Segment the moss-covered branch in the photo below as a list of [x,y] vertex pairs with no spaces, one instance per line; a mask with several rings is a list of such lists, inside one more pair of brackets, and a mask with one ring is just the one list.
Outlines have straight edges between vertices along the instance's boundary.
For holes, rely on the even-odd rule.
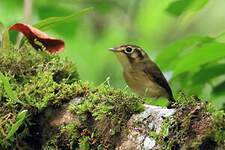
[[[180,148],[204,149],[204,145],[209,144],[213,147],[223,147],[225,139],[225,129],[224,112],[215,110],[211,105],[201,101],[196,97],[186,97],[182,93],[176,104],[176,111],[158,107],[151,107],[147,105],[143,105],[145,101],[143,98],[132,95],[120,90],[115,90],[106,82],[96,87],[87,82],[80,81],[78,75],[76,67],[73,63],[66,59],[60,57],[56,54],[50,54],[47,52],[36,51],[26,45],[24,48],[16,50],[12,47],[7,55],[0,55],[0,72],[4,74],[4,78],[10,83],[10,88],[14,96],[10,96],[6,89],[5,82],[0,78],[0,149],[94,149],[126,149],[126,143],[133,143],[137,142],[138,135],[144,134],[143,143],[139,144],[141,150],[149,141],[149,139],[153,139],[157,144],[153,145],[152,149],[182,149]],[[169,117],[163,112],[174,111],[174,115]]]

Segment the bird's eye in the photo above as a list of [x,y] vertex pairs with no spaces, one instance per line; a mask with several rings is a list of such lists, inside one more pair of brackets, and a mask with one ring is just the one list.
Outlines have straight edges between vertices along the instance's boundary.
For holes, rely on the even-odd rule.
[[132,48],[128,47],[127,47],[125,51],[126,53],[130,53],[134,50]]

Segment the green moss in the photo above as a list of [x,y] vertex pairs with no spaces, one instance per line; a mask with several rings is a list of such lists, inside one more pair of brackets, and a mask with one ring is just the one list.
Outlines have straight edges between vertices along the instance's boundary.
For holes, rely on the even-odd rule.
[[[19,101],[15,101],[11,95],[10,97],[6,91],[5,86],[2,79],[0,81],[0,149],[14,147],[16,143],[20,143],[22,139],[29,135],[29,127],[33,124],[31,120],[33,120],[35,115],[41,113],[46,107],[53,106],[57,107],[64,103],[68,101],[73,97],[76,97],[77,86],[74,86],[74,81],[77,81],[79,79],[76,67],[73,63],[64,58],[62,58],[55,54],[53,55],[45,51],[43,52],[36,51],[28,45],[23,48],[18,50],[12,47],[8,52],[6,56],[4,53],[0,55],[0,72],[4,74],[5,78],[9,81],[10,85],[8,88],[12,89],[14,97],[19,99]],[[20,124],[19,128],[17,128],[18,120],[15,118],[24,110],[29,110],[29,115],[27,115],[25,120]],[[11,133],[14,134],[8,138],[5,137]],[[16,132],[12,132],[13,129]]]
[[46,51],[42,52],[38,51],[35,51],[32,47],[25,45],[24,48],[20,49],[11,48],[8,53],[7,55],[0,55],[0,71],[4,73],[8,73],[14,76],[14,79],[21,84],[23,84],[29,82],[30,78],[37,75],[37,73],[41,73],[48,72],[54,73],[53,76],[54,81],[58,83],[63,82],[64,79],[67,83],[68,83],[72,82],[78,79],[78,75],[77,70],[75,65],[67,59],[59,57],[59,55],[57,54],[50,54],[50,53]]
[[80,125],[76,126],[76,131],[79,138],[78,138],[76,142],[81,149],[113,149],[116,145],[120,143],[120,134],[122,130],[126,130],[126,124],[132,115],[141,111],[144,109],[142,105],[144,100],[138,97],[134,96],[122,91],[113,89],[108,85],[103,85],[103,84],[96,88],[96,87],[89,85],[89,87],[84,94],[80,99],[79,103],[74,104],[70,104],[69,111],[80,117]]
[[66,149],[64,148],[71,149],[76,149],[74,148],[78,147],[78,143],[79,137],[77,129],[78,125],[79,126],[78,122],[72,122],[66,125],[61,126],[59,130],[58,129],[58,133],[49,139],[47,144],[46,145],[43,149]]
[[220,145],[224,145],[225,143],[225,115],[223,111],[219,111],[212,113],[211,120],[213,120],[213,122],[211,122],[211,130],[209,130],[208,134],[210,135],[208,136],[214,140],[214,141]]
[[215,148],[215,146],[224,147],[225,143],[225,115],[223,111],[218,111],[210,104],[200,99],[195,96],[191,97],[186,97],[182,92],[177,100],[177,103],[174,105],[178,108],[173,118],[170,117],[164,120],[161,131],[158,135],[154,132],[150,135],[156,139],[158,143],[160,143],[163,149],[183,149],[181,148],[190,149],[205,149],[204,145],[211,145],[211,148]]
[[[56,54],[50,54],[46,51],[42,52],[33,50],[33,48],[27,46],[17,50],[13,48],[5,55],[0,55],[0,70],[10,83],[10,87],[21,103],[10,98],[5,90],[3,82],[0,80],[0,141],[0,149],[8,148],[9,149],[16,146],[33,149],[73,149],[77,148],[84,149],[103,149],[114,148],[116,144],[120,142],[118,138],[122,130],[126,129],[126,123],[133,114],[143,110],[142,104],[144,101],[142,98],[134,96],[119,90],[115,90],[109,86],[106,82],[97,87],[95,87],[87,82],[79,81],[77,70],[75,65],[66,59],[60,57]],[[64,109],[64,105],[68,105],[70,101],[75,98],[80,98],[80,102],[75,104],[70,104],[68,111],[72,112],[77,117],[79,121],[74,121],[67,124],[62,124],[58,126],[54,126],[52,130],[44,130],[41,128],[47,128],[50,119],[44,115],[51,113],[50,116],[54,118],[53,113],[59,112]],[[13,135],[9,139],[4,140],[17,121],[16,119],[19,113],[24,110],[28,110],[28,114]],[[45,136],[44,141],[39,136]],[[44,135],[41,131],[45,131]],[[37,136],[37,133],[42,134]]]
[[[51,54],[44,52],[35,51],[30,46],[26,46],[18,50],[11,48],[7,55],[0,55],[0,70],[9,82],[14,96],[9,96],[5,89],[3,81],[0,79],[0,149],[9,149],[21,147],[25,149],[95,149],[103,150],[106,149],[114,149],[121,141],[121,131],[127,131],[126,125],[128,121],[133,114],[141,112],[143,108],[144,99],[129,94],[123,91],[114,89],[110,87],[107,81],[96,87],[87,82],[79,81],[78,73],[74,64],[66,59],[62,58],[55,54]],[[187,97],[182,93],[174,107],[178,108],[174,118],[169,118],[164,121],[161,132],[157,135],[154,131],[151,136],[156,138],[157,142],[161,144],[164,149],[177,149],[181,148],[204,149],[203,145],[207,144],[223,146],[225,139],[225,133],[224,112],[215,110],[212,106],[200,100],[196,97]],[[50,126],[53,121],[57,121],[69,111],[69,117],[77,118],[68,122]],[[26,116],[22,119],[18,119],[24,110],[28,110]],[[50,118],[46,117],[47,113]],[[15,96],[18,100],[14,100]],[[169,127],[169,132],[166,131]],[[75,103],[72,102],[76,99]]]

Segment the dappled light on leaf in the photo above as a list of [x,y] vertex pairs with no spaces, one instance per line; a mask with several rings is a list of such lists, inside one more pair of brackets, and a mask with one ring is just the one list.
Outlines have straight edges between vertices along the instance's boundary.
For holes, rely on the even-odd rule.
[[62,40],[51,37],[45,33],[29,25],[21,23],[18,23],[14,25],[8,30],[16,30],[22,32],[27,38],[30,44],[37,50],[42,48],[43,45],[46,49],[48,51],[51,53],[59,52],[63,51],[65,47],[65,44]]

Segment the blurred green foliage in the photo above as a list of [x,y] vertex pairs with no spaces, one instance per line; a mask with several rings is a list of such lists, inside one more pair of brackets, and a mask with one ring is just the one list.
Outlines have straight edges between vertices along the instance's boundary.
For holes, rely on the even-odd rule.
[[179,16],[185,12],[186,11],[197,11],[199,10],[207,4],[210,0],[176,0],[172,2],[171,2],[167,9],[165,10],[175,16]]
[[[56,26],[47,32],[50,35],[65,40],[66,44],[66,50],[60,55],[68,57],[77,63],[81,79],[90,81],[97,85],[103,82],[109,76],[111,77],[110,82],[115,88],[124,88],[126,85],[122,77],[120,64],[114,55],[106,49],[122,43],[129,43],[138,45],[145,49],[152,59],[155,60],[170,81],[174,93],[183,89],[185,93],[196,94],[211,101],[220,109],[225,101],[225,38],[224,34],[225,30],[225,1],[221,0],[214,1],[206,0],[162,0],[158,1],[154,0],[88,0],[39,0],[33,2],[33,10],[32,19],[29,24],[35,24],[39,21],[51,17],[57,17],[68,16],[85,8],[92,7],[94,9],[78,19]],[[23,0],[0,0],[0,26],[4,26],[8,27],[18,22],[23,22]],[[17,35],[14,31],[11,35],[11,40],[16,40]]]

